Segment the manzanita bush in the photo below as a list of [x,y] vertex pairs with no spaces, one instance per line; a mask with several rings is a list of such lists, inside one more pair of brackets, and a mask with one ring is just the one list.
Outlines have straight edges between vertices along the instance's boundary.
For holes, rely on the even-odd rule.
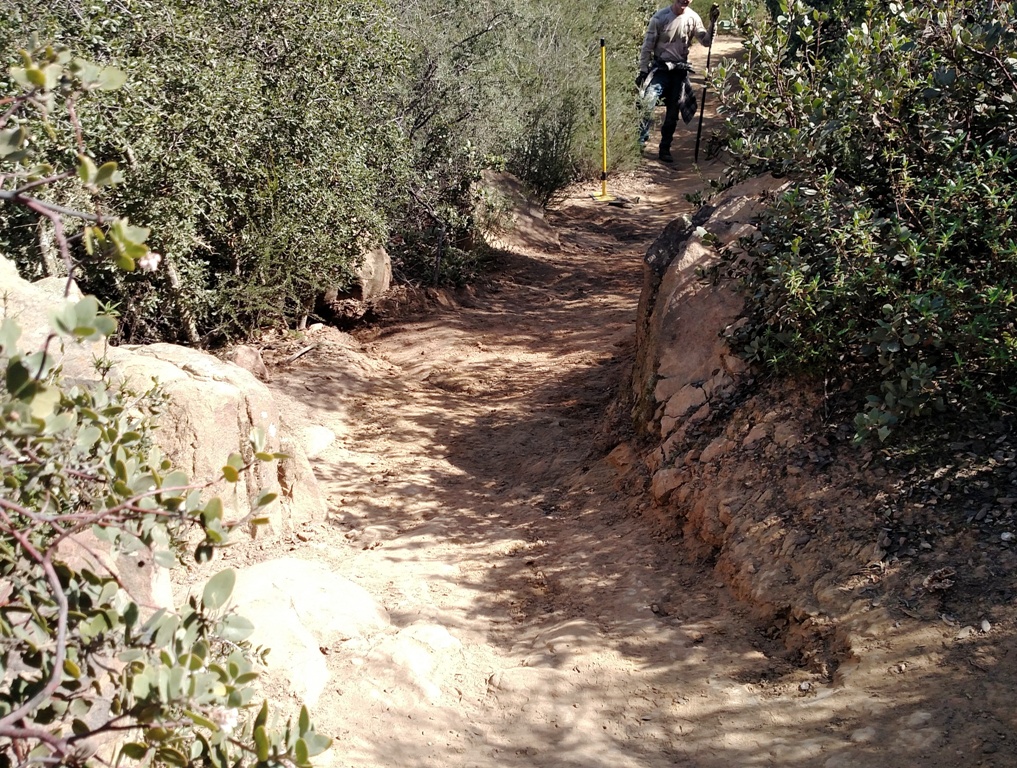
[[957,412],[985,407],[1011,413],[1017,405],[1017,224],[1015,218],[1017,183],[1017,9],[1013,3],[920,2],[905,4],[868,0],[819,10],[800,2],[786,3],[777,19],[753,32],[746,41],[748,58],[719,69],[730,146],[743,174],[771,171],[787,177],[790,185],[761,220],[760,237],[748,245],[752,258],[728,265],[745,287],[752,318],[739,335],[750,357],[777,370],[819,373],[849,379],[864,390],[867,402],[855,422],[860,433],[886,439],[898,423],[945,409]]
[[[165,568],[194,557],[203,562],[238,526],[264,522],[254,513],[248,519],[226,520],[221,502],[201,493],[210,484],[197,484],[172,466],[149,439],[153,418],[162,403],[157,390],[136,394],[107,380],[99,360],[95,385],[65,381],[57,364],[61,345],[101,341],[115,331],[115,322],[91,295],[53,309],[51,333],[40,350],[21,350],[17,320],[5,316],[0,323],[0,703],[0,765],[306,766],[331,743],[315,732],[305,708],[294,724],[271,717],[267,704],[255,702],[255,663],[262,650],[251,647],[252,624],[228,608],[236,574],[229,570],[218,573],[179,612],[139,605],[97,550],[115,554],[141,552]],[[91,93],[116,89],[125,82],[121,71],[74,58],[68,51],[48,46],[24,52],[9,76],[20,88],[0,105],[0,203],[30,212],[50,227],[67,275],[74,277],[79,267],[72,253],[109,261],[122,270],[157,269],[160,258],[147,247],[148,231],[105,213],[102,192],[123,180],[115,162],[97,163],[88,151],[78,114],[82,100]],[[36,157],[37,136],[59,137],[55,124],[71,128],[61,154]],[[234,482],[252,465],[237,453],[230,457],[219,478]],[[251,435],[251,461],[273,461],[281,456],[267,451],[264,433]],[[73,209],[53,201],[56,188],[83,206]],[[275,499],[265,492],[252,505],[258,511]]]

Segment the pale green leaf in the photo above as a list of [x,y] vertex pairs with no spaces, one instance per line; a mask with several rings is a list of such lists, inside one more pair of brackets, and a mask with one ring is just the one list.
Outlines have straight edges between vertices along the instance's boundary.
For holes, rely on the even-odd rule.
[[230,569],[226,569],[213,576],[207,583],[203,591],[202,602],[205,607],[213,610],[217,610],[223,607],[231,595],[236,582],[236,573]]

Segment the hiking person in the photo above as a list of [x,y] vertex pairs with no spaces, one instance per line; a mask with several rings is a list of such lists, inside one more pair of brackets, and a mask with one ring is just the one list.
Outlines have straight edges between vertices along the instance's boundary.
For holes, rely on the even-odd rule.
[[643,118],[640,129],[640,142],[643,146],[648,141],[654,106],[662,96],[666,109],[661,131],[658,159],[667,163],[674,162],[670,149],[679,116],[687,123],[694,117],[697,104],[688,76],[691,69],[687,62],[689,50],[694,38],[707,46],[712,40],[720,10],[717,4],[712,5],[709,12],[710,28],[706,29],[700,16],[689,7],[691,0],[675,0],[670,6],[656,12],[649,20],[639,58],[639,72],[636,78],[636,86],[640,91],[640,99]]

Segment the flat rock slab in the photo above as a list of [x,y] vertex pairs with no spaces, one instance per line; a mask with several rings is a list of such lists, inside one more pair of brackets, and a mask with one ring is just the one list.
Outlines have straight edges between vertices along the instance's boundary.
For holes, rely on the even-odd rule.
[[254,645],[270,648],[263,683],[268,689],[280,689],[311,707],[318,701],[330,677],[325,658],[331,647],[352,639],[358,639],[385,630],[390,625],[387,611],[358,585],[336,574],[323,564],[295,558],[280,558],[263,562],[238,571],[232,600],[237,612],[250,620],[256,628],[251,640]]

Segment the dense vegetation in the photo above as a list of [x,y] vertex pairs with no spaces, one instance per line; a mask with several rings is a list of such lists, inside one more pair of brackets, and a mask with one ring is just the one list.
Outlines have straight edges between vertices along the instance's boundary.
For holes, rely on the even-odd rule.
[[721,71],[729,144],[744,174],[772,171],[786,177],[789,184],[762,221],[761,237],[749,245],[753,259],[729,265],[746,289],[753,317],[740,335],[751,358],[779,372],[808,372],[852,382],[867,395],[867,404],[855,422],[860,432],[886,438],[898,423],[945,409],[958,414],[984,408],[1011,413],[1017,406],[1017,260],[1015,104],[1017,100],[1017,7],[1010,3],[918,2],[910,5],[870,0],[822,11],[797,1],[748,37],[748,60]]
[[[0,765],[106,765],[305,766],[331,742],[315,732],[305,708],[295,722],[282,723],[254,701],[257,651],[248,641],[253,625],[227,608],[236,575],[229,569],[218,573],[177,611],[140,604],[106,556],[139,553],[164,568],[192,558],[206,562],[234,529],[264,522],[257,515],[275,496],[265,491],[252,501],[253,512],[246,519],[229,519],[221,502],[201,494],[210,483],[194,483],[154,447],[150,428],[162,401],[157,390],[137,393],[108,379],[109,362],[97,358],[94,380],[66,379],[57,365],[63,346],[92,341],[95,354],[117,325],[92,295],[50,308],[52,330],[39,349],[21,349],[18,319],[5,316],[0,323],[0,424],[0,705]],[[99,204],[101,191],[117,187],[123,175],[115,162],[97,164],[90,156],[87,134],[80,119],[92,94],[115,91],[126,79],[122,71],[89,63],[56,46],[26,51],[8,74],[15,86],[0,117],[0,202],[38,217],[67,275],[77,272],[68,224],[76,222],[82,253],[110,269],[154,271],[160,259],[147,245],[148,230],[111,215]],[[255,430],[245,451],[229,455],[220,478],[233,483],[257,461],[275,461],[264,432]],[[70,129],[69,148],[77,153],[64,163],[48,163],[45,137],[60,141],[52,120],[60,114]],[[49,200],[53,188],[82,204],[75,209]]]
[[[269,324],[293,324],[313,311],[322,288],[349,284],[362,251],[376,243],[389,247],[397,276],[405,280],[447,283],[465,280],[477,267],[475,206],[476,182],[483,167],[506,167],[524,179],[545,202],[580,174],[595,172],[599,158],[599,37],[609,38],[613,157],[624,164],[635,157],[631,71],[645,14],[634,2],[563,5],[539,0],[488,2],[409,0],[395,9],[381,0],[150,0],[41,3],[37,0],[10,0],[0,21],[0,52],[31,46],[31,36],[67,45],[82,56],[123,70],[129,83],[99,109],[83,104],[81,118],[89,124],[95,162],[119,161],[130,183],[108,196],[107,204],[154,232],[152,246],[163,255],[164,268],[153,274],[125,273],[85,259],[78,276],[82,287],[118,309],[120,341],[170,339],[210,345]],[[0,212],[0,251],[15,257],[24,275],[60,269],[28,212]],[[55,163],[74,151],[67,120],[55,120],[43,151]],[[0,89],[9,93],[14,85],[0,73]],[[47,193],[55,200],[70,191],[58,187]]]
[[[137,394],[107,379],[108,363],[98,358],[94,382],[67,381],[55,364],[57,347],[83,340],[181,338],[201,343],[241,335],[266,323],[289,323],[310,312],[321,288],[347,280],[362,249],[378,241],[392,248],[405,275],[455,281],[470,271],[474,182],[484,165],[507,165],[546,201],[581,172],[594,170],[600,34],[638,35],[642,14],[608,5],[572,16],[532,1],[509,6],[408,4],[397,19],[375,0],[296,2],[61,2],[42,8],[29,0],[13,0],[0,26],[4,50],[23,49],[0,83],[0,253],[14,256],[23,274],[73,276],[90,295],[53,310],[53,331],[41,349],[21,349],[17,321],[6,316],[0,325],[0,470],[0,671],[0,764],[306,766],[329,746],[304,711],[287,723],[256,702],[252,625],[226,608],[235,575],[222,571],[176,612],[140,607],[112,570],[74,554],[81,533],[98,537],[97,548],[123,554],[143,551],[161,566],[208,557],[233,531],[260,519],[225,520],[223,507],[156,450],[149,434],[161,401],[157,390]],[[254,462],[278,459],[256,431],[244,455],[231,454],[219,478],[234,482]],[[612,100],[622,148],[633,144],[627,75]],[[620,46],[610,67],[629,73],[635,46]],[[256,509],[274,500],[262,493]]]

